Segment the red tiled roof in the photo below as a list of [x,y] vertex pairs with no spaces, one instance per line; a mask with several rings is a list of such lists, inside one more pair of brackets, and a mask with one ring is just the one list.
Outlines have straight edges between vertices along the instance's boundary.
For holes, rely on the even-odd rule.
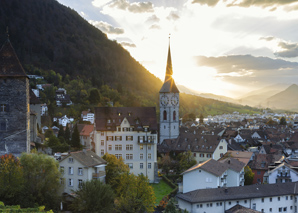
[[83,136],[90,136],[90,133],[94,130],[94,126],[92,125],[90,125],[86,124],[86,126],[85,124],[80,132],[80,135]]

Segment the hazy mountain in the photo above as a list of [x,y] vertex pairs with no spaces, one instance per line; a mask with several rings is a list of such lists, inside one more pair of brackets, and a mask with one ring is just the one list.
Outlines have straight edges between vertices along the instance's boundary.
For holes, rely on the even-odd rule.
[[255,106],[268,107],[267,103],[263,101],[274,95],[286,89],[289,85],[287,84],[274,84],[276,85],[272,85],[256,90],[252,91],[238,98],[239,103],[243,104],[244,105]]
[[295,84],[293,84],[284,90],[266,99],[265,103],[263,104],[268,104],[269,108],[276,109],[284,109],[288,110],[297,111],[298,109],[298,99],[296,98],[298,93],[298,86]]

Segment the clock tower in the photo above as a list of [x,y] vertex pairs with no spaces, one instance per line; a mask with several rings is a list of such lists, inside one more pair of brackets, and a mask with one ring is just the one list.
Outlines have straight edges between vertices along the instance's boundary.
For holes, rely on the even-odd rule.
[[169,44],[168,54],[164,84],[163,85],[159,92],[159,96],[160,100],[159,102],[160,110],[160,134],[159,143],[162,143],[164,139],[173,139],[179,137],[179,91],[172,77],[173,73],[171,57],[170,46]]

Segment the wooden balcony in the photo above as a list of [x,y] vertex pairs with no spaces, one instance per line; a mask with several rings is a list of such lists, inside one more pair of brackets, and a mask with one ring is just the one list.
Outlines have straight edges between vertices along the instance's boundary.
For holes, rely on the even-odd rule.
[[106,172],[104,171],[100,171],[97,173],[92,173],[92,177],[93,179],[97,179],[106,175]]

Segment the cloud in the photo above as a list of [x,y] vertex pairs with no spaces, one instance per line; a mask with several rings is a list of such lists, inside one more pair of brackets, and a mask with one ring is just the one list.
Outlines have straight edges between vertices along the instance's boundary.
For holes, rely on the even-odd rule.
[[156,23],[160,21],[160,19],[155,15],[153,15],[149,17],[146,21],[148,23]]
[[155,25],[151,25],[149,29],[158,30],[162,28],[158,25],[154,24]]
[[135,48],[137,46],[135,44],[126,42],[121,42],[120,44],[123,46],[131,47]]
[[298,44],[296,43],[289,43],[282,41],[280,42],[279,42],[278,46],[283,49],[280,51],[278,51],[274,53],[275,55],[280,57],[289,58],[297,57],[298,55]]
[[278,83],[290,83],[298,81],[297,68],[298,70],[298,62],[291,62],[279,59],[273,59],[266,57],[256,57],[249,55],[231,55],[229,56],[214,57],[198,56],[194,58],[197,60],[197,65],[203,67],[212,67],[217,71],[216,78],[218,78],[225,82],[242,87],[253,88],[264,87],[264,85],[268,85]]
[[174,12],[172,10],[167,18],[168,20],[172,20],[176,21],[177,20],[180,18],[179,15],[178,15]]
[[[293,3],[298,2],[298,0],[242,0],[236,1],[236,0],[231,2],[224,0],[193,0],[192,2],[193,4],[197,3],[203,5],[207,5],[211,7],[215,6],[216,5],[221,1],[228,6],[234,6],[245,7],[256,6],[265,8],[266,7],[272,7],[271,10],[272,11],[276,10],[276,6],[287,5],[289,5]],[[298,9],[297,5],[295,8],[291,7],[285,8],[288,10]]]
[[267,36],[269,37],[261,37],[260,40],[262,40],[271,41],[275,39],[275,37],[271,36]]
[[206,66],[215,68],[220,73],[243,73],[243,71],[253,71],[253,72],[257,71],[272,70],[297,69],[298,67],[298,62],[291,62],[279,59],[273,59],[266,57],[256,57],[249,55],[232,55],[230,56],[213,57],[199,56],[196,57],[197,63],[200,66]]
[[93,6],[97,7],[101,7],[112,1],[113,0],[93,0],[92,3]]
[[99,21],[95,21],[91,20],[88,22],[93,25],[99,29],[103,32],[109,34],[118,34],[116,35],[123,34],[124,32],[124,30],[120,28],[114,27],[111,25],[105,22]]
[[195,4],[193,3],[198,3],[202,5],[206,5],[205,4],[212,7],[213,6],[214,6],[220,1],[218,0],[193,0],[193,2],[191,3]]
[[150,2],[138,2],[130,3],[126,0],[117,0],[108,5],[110,6],[108,7],[115,8],[123,10],[127,10],[133,13],[140,13],[153,12],[153,4]]

